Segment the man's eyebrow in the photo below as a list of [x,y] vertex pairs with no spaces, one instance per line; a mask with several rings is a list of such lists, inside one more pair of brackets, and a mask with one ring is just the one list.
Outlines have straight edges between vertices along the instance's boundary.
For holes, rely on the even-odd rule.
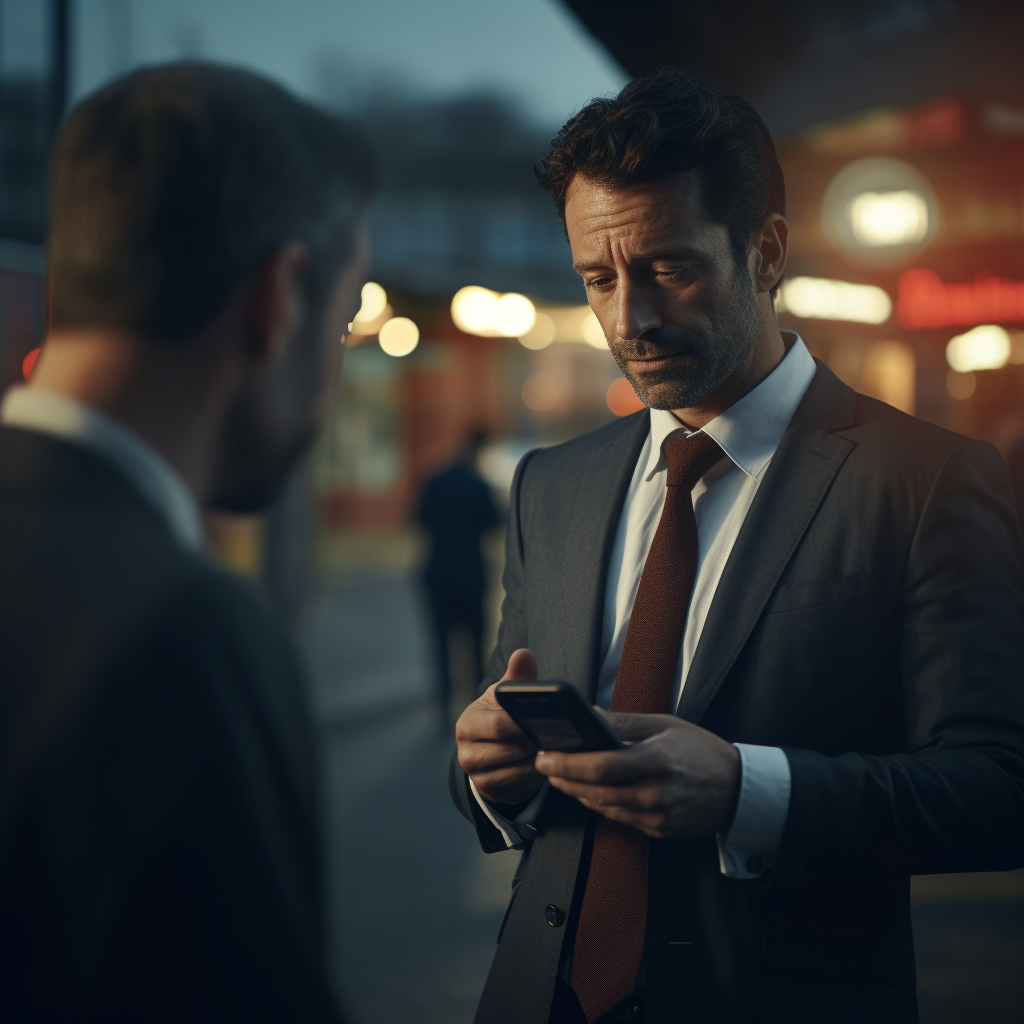
[[640,261],[649,262],[660,260],[702,260],[706,259],[706,253],[698,249],[685,247],[671,250],[660,250],[639,254],[635,258]]
[[[687,260],[696,260],[703,261],[707,259],[707,254],[699,249],[691,248],[678,248],[680,249],[660,250],[638,254],[633,258],[639,262],[654,262],[660,260],[672,261]],[[573,266],[576,271],[581,274],[594,271],[610,269],[607,263],[599,261],[591,263],[574,263]]]

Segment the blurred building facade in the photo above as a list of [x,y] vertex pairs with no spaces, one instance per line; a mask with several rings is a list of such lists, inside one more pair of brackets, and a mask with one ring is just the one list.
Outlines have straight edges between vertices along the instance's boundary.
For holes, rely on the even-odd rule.
[[67,86],[67,5],[65,0],[0,0],[0,392],[21,377],[25,357],[41,341],[44,325],[43,276],[43,245],[46,221],[46,173],[48,150],[53,131],[63,111]]

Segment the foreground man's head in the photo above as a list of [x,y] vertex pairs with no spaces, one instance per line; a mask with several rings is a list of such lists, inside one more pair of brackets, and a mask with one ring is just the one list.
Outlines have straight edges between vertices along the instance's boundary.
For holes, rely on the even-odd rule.
[[594,101],[563,127],[537,168],[540,183],[552,196],[564,222],[574,261],[616,360],[640,397],[649,407],[687,411],[711,402],[721,410],[758,382],[782,354],[771,298],[783,274],[786,256],[785,187],[772,140],[761,118],[745,100],[712,89],[683,72],[665,68],[629,83],[615,99]]
[[89,97],[71,112],[53,155],[50,253],[51,327],[32,385],[61,391],[118,417],[168,457],[203,503],[238,511],[265,506],[318,427],[348,325],[358,307],[363,270],[362,214],[375,186],[376,164],[358,132],[256,75],[211,65],[181,64],[140,71]]

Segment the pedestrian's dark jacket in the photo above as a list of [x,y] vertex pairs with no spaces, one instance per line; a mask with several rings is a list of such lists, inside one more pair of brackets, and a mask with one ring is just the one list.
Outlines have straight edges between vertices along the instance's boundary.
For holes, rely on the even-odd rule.
[[482,534],[501,523],[489,485],[469,465],[458,463],[441,471],[426,483],[417,514],[417,520],[430,536],[430,549],[424,571],[424,581],[429,591],[442,595],[483,594],[486,584],[485,568],[481,546]]

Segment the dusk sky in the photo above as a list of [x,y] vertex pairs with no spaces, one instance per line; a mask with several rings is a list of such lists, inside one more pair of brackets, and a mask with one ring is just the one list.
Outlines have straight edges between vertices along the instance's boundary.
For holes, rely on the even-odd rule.
[[322,94],[325,77],[352,96],[382,88],[435,98],[484,90],[514,97],[527,115],[546,127],[555,128],[592,97],[614,92],[627,80],[623,71],[564,6],[554,0],[249,0],[78,0],[73,4],[74,34],[72,79],[76,97],[129,67],[188,55],[242,64],[275,76],[306,96]]

